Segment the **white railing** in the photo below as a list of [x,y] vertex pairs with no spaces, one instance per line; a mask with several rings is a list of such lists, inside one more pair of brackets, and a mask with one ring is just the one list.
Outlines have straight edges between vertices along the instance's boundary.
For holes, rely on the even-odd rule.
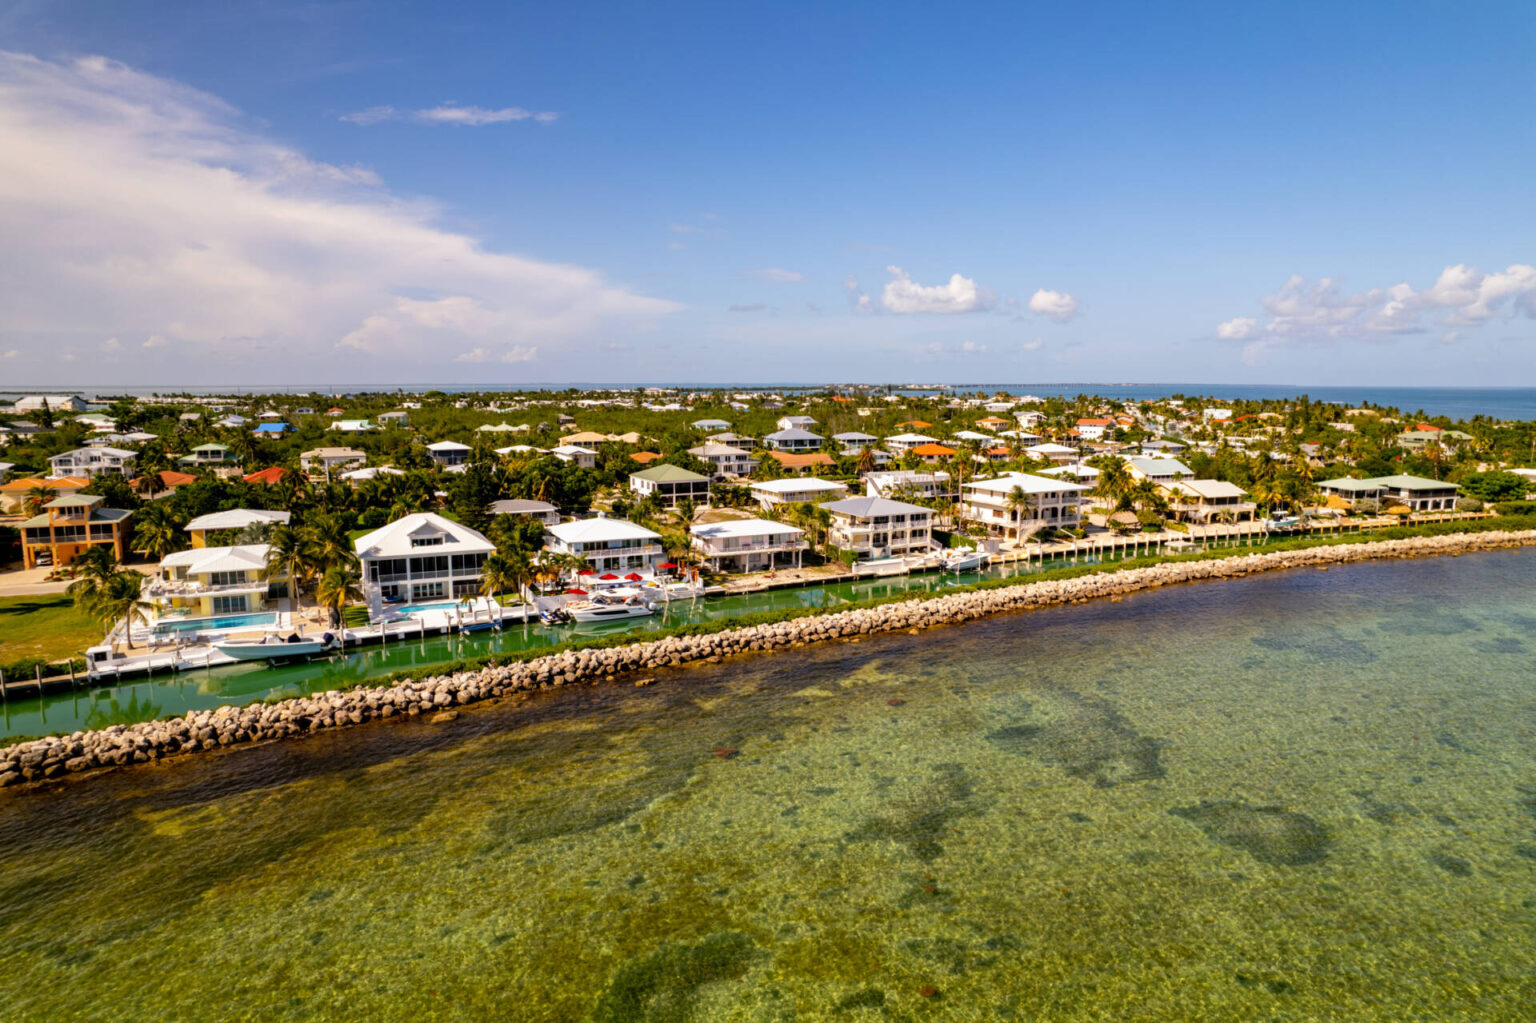
[[705,543],[697,545],[696,549],[705,555],[713,557],[767,551],[785,551],[804,550],[808,548],[808,543],[804,540],[787,541],[753,542],[729,546]]

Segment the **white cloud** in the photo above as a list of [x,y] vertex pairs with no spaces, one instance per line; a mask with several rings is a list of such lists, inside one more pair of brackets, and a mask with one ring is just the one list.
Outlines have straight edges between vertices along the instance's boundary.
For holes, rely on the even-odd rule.
[[514,345],[510,349],[500,352],[482,347],[476,347],[455,357],[454,361],[461,363],[486,363],[490,362],[517,363],[533,361],[537,356],[537,346],[526,346]]
[[166,338],[157,334],[153,334],[142,343],[142,348],[147,349],[153,349],[166,347],[169,343]]
[[1259,332],[1258,319],[1251,317],[1238,317],[1218,325],[1217,330],[1217,336],[1225,340],[1247,340],[1256,336]]
[[1252,341],[1323,341],[1342,338],[1378,338],[1424,331],[1430,326],[1477,326],[1499,315],[1536,317],[1536,268],[1518,263],[1503,271],[1488,273],[1460,264],[1446,267],[1431,286],[1419,292],[1406,283],[1346,294],[1332,277],[1310,282],[1298,274],[1291,277],[1276,293],[1261,300],[1267,319],[1240,316],[1218,325],[1215,333],[1223,340]]
[[0,354],[0,358],[9,359],[19,359],[21,354],[19,350],[15,349],[9,349]]
[[774,283],[799,283],[804,281],[804,275],[795,271],[774,267],[770,267],[749,271],[750,275],[761,280]]
[[510,353],[543,343],[558,344],[621,328],[642,328],[681,306],[609,284],[595,271],[486,250],[473,238],[435,226],[432,207],[399,199],[381,188],[370,171],[318,163],[263,136],[218,98],[98,57],[58,63],[0,52],[0,237],[6,238],[7,273],[0,275],[0,332],[41,350],[61,339],[135,335],[189,344],[188,359],[218,360],[222,370],[264,345],[263,363],[291,372],[327,358],[336,345],[414,364],[431,364],[451,338]]
[[1029,311],[1034,314],[1047,316],[1059,323],[1064,323],[1074,318],[1078,313],[1078,301],[1072,294],[1039,288],[1032,296],[1028,304]]
[[748,313],[765,311],[769,308],[766,304],[758,303],[749,304],[731,305],[727,307],[727,311],[735,313]]
[[444,103],[436,107],[411,111],[401,111],[390,105],[376,106],[341,116],[340,120],[365,127],[391,120],[407,119],[426,124],[447,124],[463,126],[478,126],[530,120],[542,123],[554,122],[560,116],[554,112],[536,112],[517,107],[490,109],[474,106],[462,106],[452,103]]
[[925,286],[915,283],[903,269],[893,265],[886,268],[893,278],[885,286],[882,296],[882,305],[887,311],[900,314],[921,313],[950,314],[975,312],[990,308],[995,303],[991,294],[978,286],[975,281],[955,273],[945,285]]
[[1021,343],[1019,347],[1021,351],[1034,351],[1042,348],[1043,342],[1041,338],[1037,337],[1031,341]]
[[101,346],[102,350],[106,352],[115,352],[119,350],[121,346],[119,341],[116,337],[112,337],[105,340]]
[[961,346],[960,350],[965,353],[974,354],[983,354],[987,352],[987,346],[970,341],[966,341]]

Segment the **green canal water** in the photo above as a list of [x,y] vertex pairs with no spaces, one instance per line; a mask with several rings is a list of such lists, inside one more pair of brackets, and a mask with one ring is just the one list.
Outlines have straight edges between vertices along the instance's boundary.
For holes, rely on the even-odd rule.
[[659,672],[653,686],[592,685],[469,708],[450,723],[394,721],[0,795],[0,1019],[221,1020],[1531,1020],[1536,988],[1536,551],[1348,566],[1165,589],[1125,599]]
[[33,736],[140,721],[223,704],[245,705],[268,696],[295,696],[349,687],[367,679],[463,658],[534,649],[570,640],[625,633],[639,634],[683,623],[721,620],[753,612],[811,607],[831,607],[858,600],[904,593],[931,593],[981,580],[1030,575],[1047,568],[1077,563],[1079,559],[1057,557],[1045,563],[1017,564],[980,573],[950,574],[932,573],[786,589],[674,603],[654,617],[624,622],[547,627],[540,624],[508,626],[501,633],[438,636],[392,644],[302,664],[280,666],[252,663],[149,677],[119,685],[59,692],[0,703],[0,736]]

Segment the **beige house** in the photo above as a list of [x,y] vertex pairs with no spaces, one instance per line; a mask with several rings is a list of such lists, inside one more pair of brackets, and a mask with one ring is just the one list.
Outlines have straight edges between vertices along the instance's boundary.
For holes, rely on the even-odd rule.
[[330,474],[364,466],[367,461],[367,454],[360,450],[347,447],[322,447],[303,452],[300,456],[300,464],[304,472]]
[[1225,481],[1207,479],[1197,480],[1192,479],[1171,482],[1160,488],[1168,496],[1176,517],[1187,521],[1200,523],[1217,522],[1232,522],[1250,520],[1255,516],[1256,504],[1246,500],[1247,492],[1235,484]]
[[1024,473],[1009,473],[997,478],[970,482],[963,485],[959,513],[961,518],[981,524],[994,536],[1021,539],[1038,530],[1049,528],[1078,528],[1081,524],[1082,495],[1089,490],[1088,486],[1065,479]]
[[865,496],[822,504],[832,517],[827,539],[834,545],[854,552],[860,561],[927,553],[931,546],[932,511],[924,507],[883,498]]

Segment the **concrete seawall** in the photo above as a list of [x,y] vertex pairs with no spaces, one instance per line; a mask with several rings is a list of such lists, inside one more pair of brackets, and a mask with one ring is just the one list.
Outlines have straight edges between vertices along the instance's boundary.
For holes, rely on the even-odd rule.
[[246,743],[260,742],[404,715],[416,716],[519,692],[608,678],[624,673],[862,635],[964,623],[988,616],[1133,593],[1178,583],[1237,578],[1266,571],[1327,566],[1357,561],[1442,555],[1536,545],[1536,531],[1492,531],[1313,547],[1301,550],[1232,556],[1097,573],[1066,580],[1029,582],[986,590],[916,598],[871,608],[834,611],[772,624],[738,627],[700,636],[674,636],[612,648],[568,651],[527,661],[379,687],[364,686],[267,704],[193,712],[176,718],[37,739],[0,749],[0,787]]

